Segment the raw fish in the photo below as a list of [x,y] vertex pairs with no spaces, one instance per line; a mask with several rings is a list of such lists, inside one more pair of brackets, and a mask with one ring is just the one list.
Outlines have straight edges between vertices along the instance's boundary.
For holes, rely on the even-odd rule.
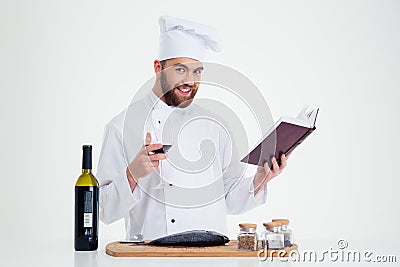
[[213,246],[224,245],[230,241],[228,237],[219,233],[214,231],[198,230],[191,230],[193,231],[188,231],[174,234],[159,238],[151,241],[146,245],[163,246],[176,246],[197,247]]

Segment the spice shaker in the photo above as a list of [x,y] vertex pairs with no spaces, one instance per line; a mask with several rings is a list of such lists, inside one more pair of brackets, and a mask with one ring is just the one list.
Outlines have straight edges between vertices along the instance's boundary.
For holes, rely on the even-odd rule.
[[264,249],[267,250],[277,250],[284,249],[284,235],[280,232],[281,230],[281,222],[265,222],[267,223],[263,223],[265,230],[262,234],[262,244]]
[[293,242],[293,233],[291,229],[289,227],[289,220],[287,219],[273,219],[272,222],[279,222],[282,224],[281,227],[281,232],[284,236],[284,245],[285,247],[289,247],[292,246]]
[[238,250],[256,251],[257,249],[258,239],[256,231],[257,224],[247,223],[241,223],[243,224],[239,224],[240,230],[240,231],[238,235]]

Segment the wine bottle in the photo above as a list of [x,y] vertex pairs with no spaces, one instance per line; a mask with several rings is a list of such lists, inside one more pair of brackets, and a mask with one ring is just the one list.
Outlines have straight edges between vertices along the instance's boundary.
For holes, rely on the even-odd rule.
[[85,145],[81,148],[83,149],[82,168],[82,172],[75,185],[75,227],[74,246],[76,251],[90,251],[97,250],[98,246],[98,205],[99,193],[98,182],[92,172],[92,145]]

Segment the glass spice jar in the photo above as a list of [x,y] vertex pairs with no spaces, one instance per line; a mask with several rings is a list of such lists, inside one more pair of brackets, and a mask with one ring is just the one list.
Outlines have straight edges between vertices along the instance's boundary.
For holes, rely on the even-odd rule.
[[258,238],[256,231],[257,224],[247,223],[241,223],[243,224],[239,224],[240,230],[239,234],[238,235],[238,249],[240,250],[255,251],[257,250]]
[[287,219],[273,219],[272,222],[280,222],[281,224],[281,232],[284,236],[284,245],[285,247],[289,247],[293,245],[293,233],[291,229],[289,227],[289,220]]
[[284,249],[284,236],[281,232],[280,234],[281,228],[281,223],[279,222],[267,222],[263,224],[266,230],[261,234],[262,238],[262,243],[263,249],[268,250],[277,250]]

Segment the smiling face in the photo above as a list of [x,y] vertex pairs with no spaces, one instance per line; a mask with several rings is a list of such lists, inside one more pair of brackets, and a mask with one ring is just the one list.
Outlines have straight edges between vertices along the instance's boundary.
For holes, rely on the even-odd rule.
[[161,98],[166,104],[182,108],[189,106],[197,92],[201,78],[203,67],[202,63],[196,60],[188,58],[173,58],[175,59],[170,59],[160,62],[161,67],[160,78],[160,83],[163,95]]

